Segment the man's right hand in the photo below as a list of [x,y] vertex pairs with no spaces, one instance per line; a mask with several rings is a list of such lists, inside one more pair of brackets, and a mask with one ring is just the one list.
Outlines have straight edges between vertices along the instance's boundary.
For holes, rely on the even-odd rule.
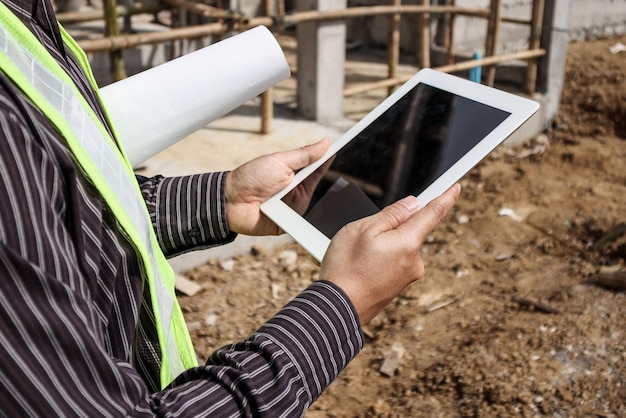
[[424,265],[420,255],[420,248],[427,236],[443,219],[457,202],[461,189],[460,185],[456,184],[439,197],[420,210],[416,197],[410,196],[388,206],[378,213],[351,223],[340,230],[332,240],[321,265],[320,277],[336,284],[347,294],[356,309],[362,325],[369,322],[394,298],[409,285],[424,275]]

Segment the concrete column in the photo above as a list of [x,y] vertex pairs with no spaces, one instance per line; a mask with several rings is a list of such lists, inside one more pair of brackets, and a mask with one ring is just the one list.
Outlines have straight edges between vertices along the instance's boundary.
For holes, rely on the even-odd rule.
[[570,6],[571,0],[546,0],[545,5],[544,19],[541,40],[541,47],[547,51],[546,55],[538,60],[537,92],[544,94],[545,103],[543,112],[544,120],[550,121],[555,118],[559,108],[564,82],[564,72],[567,56],[567,49],[570,39],[569,32]]
[[[298,55],[297,77],[298,93],[298,110],[304,117],[326,123],[330,123],[343,117],[343,99],[346,29],[346,23],[342,21],[300,22],[297,27]],[[341,9],[347,7],[347,0],[300,0],[296,3],[299,10],[324,10]]]

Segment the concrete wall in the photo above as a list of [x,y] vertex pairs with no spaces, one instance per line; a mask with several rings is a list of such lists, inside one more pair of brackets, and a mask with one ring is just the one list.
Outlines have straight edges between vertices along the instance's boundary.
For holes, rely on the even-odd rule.
[[[559,28],[567,31],[571,40],[585,40],[608,37],[626,33],[626,0],[568,0],[570,9],[567,28]],[[483,52],[487,24],[485,19],[460,16],[456,18],[454,30],[455,46],[460,53],[469,54],[475,51]],[[348,37],[353,41],[360,42],[368,46],[385,45],[387,34],[387,17],[380,17],[355,18],[348,22]],[[521,25],[502,23],[498,52],[503,53],[516,51],[527,48],[528,28]],[[532,0],[502,0],[502,16],[523,19],[530,19]],[[416,18],[403,17],[401,24],[401,47],[404,52],[414,53],[417,36]],[[461,7],[476,8],[488,8],[491,0],[457,0],[456,4]],[[387,4],[387,2],[372,0],[348,1],[350,6],[361,6]],[[437,23],[433,22],[432,29],[433,37],[437,36]],[[417,4],[417,0],[404,0],[402,4]],[[431,0],[431,4],[444,4],[445,0]]]
[[570,0],[569,29],[570,40],[585,40],[610,37],[626,33],[626,0]]

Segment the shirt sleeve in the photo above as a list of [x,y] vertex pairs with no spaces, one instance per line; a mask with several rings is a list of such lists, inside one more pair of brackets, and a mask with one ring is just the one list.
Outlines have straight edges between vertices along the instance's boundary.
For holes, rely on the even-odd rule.
[[[205,365],[188,371],[175,380],[168,391],[159,401],[159,405],[175,415],[184,410],[184,416],[215,416],[224,417],[245,416],[268,417],[302,417],[307,409],[334,380],[350,361],[359,353],[363,346],[363,336],[356,312],[344,292],[330,282],[319,281],[312,284],[245,341],[224,347],[212,354]],[[185,394],[186,399],[199,399],[195,405],[191,401],[181,402],[181,394]]]
[[216,172],[178,177],[169,177],[157,176],[149,178],[137,176],[141,191],[146,203],[157,238],[162,250],[167,257],[178,255],[189,251],[207,248],[228,243],[235,239],[236,235],[230,231],[226,220],[225,209],[224,184],[227,172]]
[[[0,170],[7,175],[0,176],[0,196],[5,204],[0,206],[0,404],[0,416],[127,417],[175,416],[184,417],[277,417],[302,417],[309,406],[362,348],[363,338],[356,312],[345,294],[333,284],[323,281],[313,283],[246,340],[216,350],[205,365],[184,371],[166,390],[151,392],[126,355],[133,347],[133,304],[140,303],[141,283],[118,280],[98,274],[86,274],[102,264],[106,265],[111,260],[99,258],[103,249],[97,246],[91,254],[79,250],[87,220],[71,216],[67,192],[77,194],[72,166],[53,166],[56,151],[32,131],[42,129],[22,118],[23,109],[0,89]],[[151,179],[158,184],[151,189],[157,194],[178,186],[182,191],[192,178],[185,177],[178,179]],[[104,243],[118,238],[95,227],[85,231],[95,242]],[[204,187],[220,176],[198,177],[186,190]],[[111,318],[129,320],[129,332],[117,332],[121,324]],[[128,269],[129,262],[115,267],[120,271]],[[197,244],[225,237],[217,235]],[[212,223],[202,220],[206,227]],[[116,339],[106,337],[115,333]]]

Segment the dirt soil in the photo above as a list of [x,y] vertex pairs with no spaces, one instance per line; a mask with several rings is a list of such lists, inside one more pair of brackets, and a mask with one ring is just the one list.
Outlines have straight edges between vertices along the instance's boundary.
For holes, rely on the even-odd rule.
[[[570,44],[561,111],[551,130],[518,150],[502,147],[464,178],[460,204],[422,247],[427,271],[423,279],[410,287],[365,328],[367,346],[311,408],[307,418],[330,417],[624,417],[626,413],[626,216],[626,52],[611,54],[608,47],[626,41],[626,37]],[[186,274],[204,289],[193,297],[180,296],[196,347],[204,360],[217,347],[245,338],[319,275],[313,260],[295,244],[289,244],[274,250],[255,248],[248,254],[225,260],[212,260]]]

